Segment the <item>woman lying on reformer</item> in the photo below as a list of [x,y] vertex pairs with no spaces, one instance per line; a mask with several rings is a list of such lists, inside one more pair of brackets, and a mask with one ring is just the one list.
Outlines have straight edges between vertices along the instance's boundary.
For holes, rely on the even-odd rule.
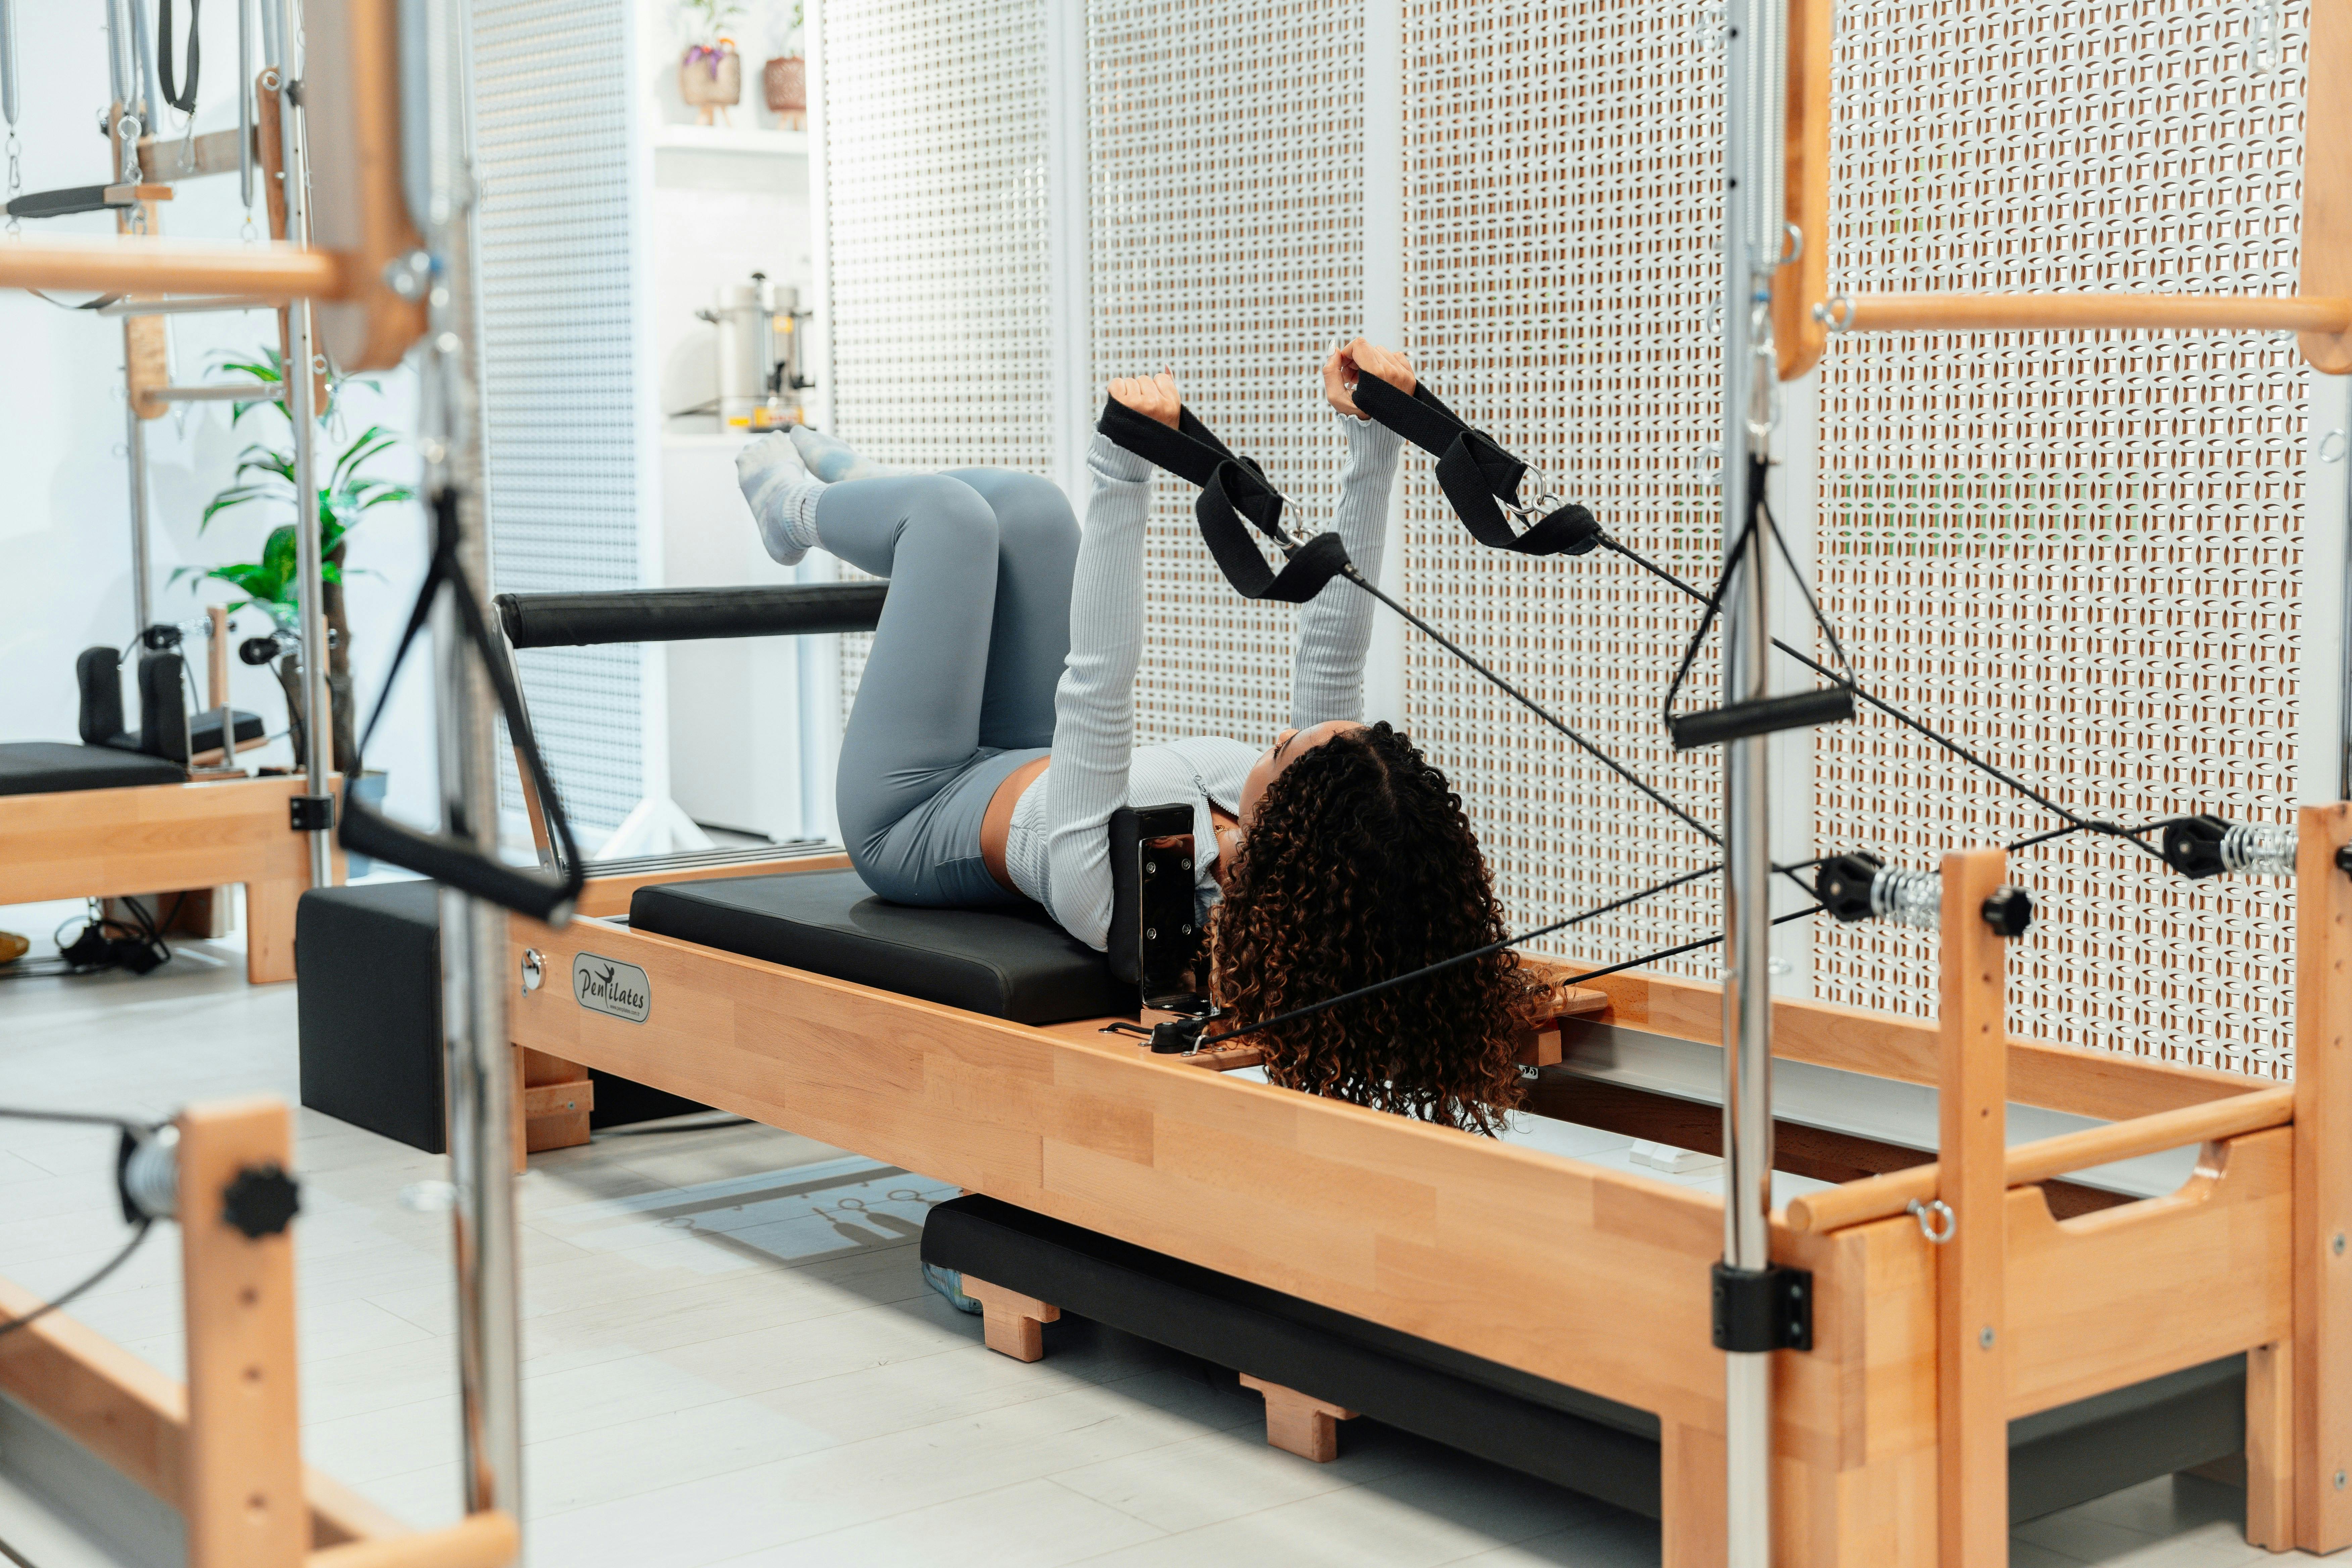
[[[753,443],[738,458],[739,479],[771,555],[790,565],[816,546],[891,583],[842,744],[835,795],[848,857],[873,892],[906,905],[987,909],[1036,902],[1081,942],[1104,948],[1114,900],[1107,823],[1120,805],[1191,802],[1213,997],[1244,1024],[1500,940],[1505,933],[1487,869],[1456,794],[1405,734],[1360,718],[1372,602],[1361,593],[1328,588],[1301,608],[1291,723],[1264,751],[1222,736],[1134,746],[1133,688],[1143,643],[1145,531],[1153,468],[1097,434],[1087,457],[1092,485],[1083,533],[1058,488],[1034,476],[981,468],[923,475],[878,469],[832,439],[803,427]],[[1505,950],[1412,984],[1281,1025],[1261,1034],[1271,1083],[1490,1134],[1521,1099],[1517,1043],[1545,987]],[[1335,521],[1350,559],[1376,579],[1400,438],[1360,415],[1350,395],[1360,374],[1376,374],[1410,392],[1414,372],[1402,356],[1359,341],[1323,366],[1324,390],[1349,447]],[[1173,427],[1181,404],[1171,375],[1113,381],[1112,399]]]

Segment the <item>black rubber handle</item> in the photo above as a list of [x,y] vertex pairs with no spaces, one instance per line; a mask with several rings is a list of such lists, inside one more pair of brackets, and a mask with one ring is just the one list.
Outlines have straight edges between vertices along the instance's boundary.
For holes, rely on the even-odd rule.
[[1675,750],[1689,750],[1778,731],[1851,721],[1856,714],[1852,690],[1839,686],[1748,701],[1671,717],[1667,725]]
[[48,218],[113,210],[104,197],[109,186],[101,184],[35,193],[16,196],[6,203],[6,215],[19,218]]
[[409,869],[451,889],[554,926],[569,920],[582,887],[582,874],[576,866],[561,879],[487,859],[476,845],[442,833],[427,833],[395,822],[368,808],[354,794],[345,794],[339,837],[345,849]]
[[658,641],[730,638],[869,631],[875,628],[887,594],[887,582],[850,582],[754,587],[680,588],[578,593],[503,594],[493,601],[508,639],[516,649]]

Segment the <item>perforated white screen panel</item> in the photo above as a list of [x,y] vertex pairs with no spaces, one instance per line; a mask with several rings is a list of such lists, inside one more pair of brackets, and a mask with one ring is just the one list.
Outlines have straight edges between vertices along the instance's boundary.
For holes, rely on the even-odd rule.
[[[2287,821],[2294,800],[2306,374],[2289,338],[2079,333],[1834,340],[1822,374],[1820,580],[1866,681],[2079,811],[2135,824],[2189,809],[2258,822]],[[2295,277],[2305,5],[2286,4],[2280,35],[2265,41],[2273,6],[2157,0],[1951,7],[1904,0],[1856,0],[1840,6],[1831,265],[1833,292],[2095,288],[2293,293]],[[2021,1036],[2213,1063],[2273,1074],[2291,1061],[2293,888],[2284,880],[2228,877],[2193,885],[2115,842],[2078,837],[2015,858],[2047,920],[2012,955],[2011,1028]],[[1819,737],[1816,808],[1823,847],[1868,847],[1918,867],[1949,847],[2013,839],[2056,826],[2053,817],[1874,718]],[[1937,964],[1926,934],[1824,924],[1816,934],[1815,987],[1832,999],[1915,1014],[1932,1010]]]
[[[822,8],[827,82],[825,156],[833,411],[837,432],[875,460],[925,468],[986,466],[1046,473],[1051,447],[1046,368],[1046,214],[1044,0],[829,0]],[[843,712],[854,698],[868,637],[842,639]]]
[[[640,465],[633,285],[628,94],[635,68],[626,0],[474,0],[478,162],[485,192],[478,222],[483,319],[482,349],[493,585],[501,593],[637,587]],[[644,731],[637,648],[624,647],[532,650],[519,658],[534,725],[562,799],[579,828],[593,838],[614,828],[643,795]],[[508,812],[520,812],[510,765],[506,771]]]
[[[1234,450],[1255,457],[1299,507],[1298,521],[1310,532],[1328,520],[1346,452],[1320,389],[1318,363],[1335,343],[1354,337],[1362,323],[1362,6],[1360,0],[1225,0],[1174,5],[1134,0],[1099,0],[1088,8],[1093,334],[1097,380],[1174,368],[1188,403]],[[1266,741],[1288,720],[1296,611],[1244,601],[1226,584],[1197,535],[1192,486],[1165,478],[1158,483],[1147,548],[1147,647],[1136,699],[1141,742],[1200,733]]]
[[[1592,509],[1611,532],[1692,580],[1711,580],[1721,539],[1711,479],[1700,458],[1717,430],[1720,357],[1707,311],[1719,292],[1719,58],[1696,5],[1559,0],[1499,9],[1478,0],[1408,0],[1403,8],[1408,331],[1418,364],[1449,404]],[[1468,537],[1435,488],[1429,458],[1407,454],[1405,588],[1409,603],[1704,823],[1720,817],[1715,753],[1674,754],[1664,742],[1659,704],[1696,615],[1689,603],[1610,555],[1538,561],[1484,549]],[[1515,921],[1542,924],[1714,861],[1708,843],[1422,638],[1406,643],[1408,720],[1460,787]],[[1715,932],[1720,889],[1709,879],[1598,921],[1544,946],[1591,959],[1616,961]],[[1691,701],[1715,700],[1712,661],[1697,671]],[[1713,972],[1711,954],[1676,965]]]

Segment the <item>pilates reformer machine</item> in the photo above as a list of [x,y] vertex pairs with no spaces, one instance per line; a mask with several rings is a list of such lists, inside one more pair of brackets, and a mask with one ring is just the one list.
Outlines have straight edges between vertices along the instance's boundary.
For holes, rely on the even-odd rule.
[[[80,658],[81,742],[0,742],[0,901],[162,896],[188,889],[168,907],[181,921],[232,883],[245,887],[248,980],[257,984],[292,980],[294,910],[303,889],[341,879],[331,831],[341,781],[333,774],[326,725],[306,724],[299,774],[251,777],[234,766],[236,752],[262,742],[262,722],[227,701],[227,626],[217,614],[207,618],[207,705],[191,717],[181,710],[182,647],[191,628],[157,622],[152,593],[145,426],[176,405],[226,400],[287,402],[295,447],[299,619],[297,638],[255,639],[268,658],[279,641],[297,640],[308,714],[331,711],[317,486],[310,473],[312,416],[325,399],[323,369],[268,384],[171,385],[165,318],[193,312],[268,310],[276,313],[283,364],[324,366],[307,301],[224,288],[175,293],[163,276],[149,289],[122,279],[88,284],[101,292],[76,308],[121,323],[125,363],[131,573],[140,728],[125,731],[112,650],[91,648]],[[194,116],[200,63],[191,16],[184,79],[175,79],[168,6],[163,17],[161,75],[145,5],[104,0],[112,92],[106,117],[111,177],[97,184],[27,194],[17,188],[18,68],[15,0],[0,0],[0,99],[11,147],[6,209],[10,248],[40,247],[20,231],[24,222],[109,212],[127,239],[155,238],[177,183],[236,174],[249,220],[260,197],[271,242],[306,235],[311,219],[302,111],[286,60],[284,0],[240,0],[237,129],[174,138],[161,132],[164,103]],[[198,930],[225,931],[226,910],[211,910]]]

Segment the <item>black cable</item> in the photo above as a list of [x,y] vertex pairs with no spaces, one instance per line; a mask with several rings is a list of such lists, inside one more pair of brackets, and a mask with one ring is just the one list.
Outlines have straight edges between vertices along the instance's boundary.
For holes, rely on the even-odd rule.
[[1532,931],[1506,938],[1401,974],[1360,987],[1196,1041],[1195,1050],[1291,1021],[1402,985],[1448,968],[1482,958],[1509,947],[1541,938],[1717,872],[1721,868],[1711,864]]
[[[0,1336],[16,1331],[65,1306],[105,1279],[123,1264],[145,1239],[154,1222],[151,1216],[142,1218],[126,1244],[97,1270],[31,1312],[0,1325]],[[152,1124],[105,1114],[0,1107],[0,1119],[108,1127],[135,1136],[144,1137],[153,1131]]]
[[1721,847],[1721,837],[1532,700],[1496,673],[1371,583],[1350,563],[1340,574],[1384,605],[1507,695],[1715,846]]
[[[1724,940],[1721,933],[1713,936],[1685,943],[1599,969],[1581,973],[1570,977],[1566,984],[1581,984],[1588,981],[1659,962],[1717,945]],[[1776,926],[1822,912],[1825,906],[1817,903],[1809,908],[1774,918],[1769,923]]]

